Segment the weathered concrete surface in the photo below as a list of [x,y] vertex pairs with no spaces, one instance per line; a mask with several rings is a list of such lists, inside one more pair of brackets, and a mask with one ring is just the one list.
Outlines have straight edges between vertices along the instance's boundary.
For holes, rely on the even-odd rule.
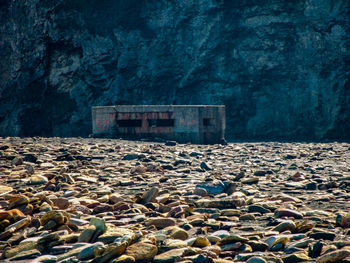
[[0,135],[34,135],[77,136],[88,135],[91,131],[91,105],[141,104],[225,104],[227,112],[227,139],[350,139],[350,85],[349,81],[350,11],[348,0],[312,0],[292,1],[278,0],[264,1],[246,0],[242,1],[220,0],[157,1],[153,0],[51,1],[38,0],[26,1],[0,0]]
[[225,132],[225,106],[221,105],[126,105],[117,105],[113,106],[100,106],[92,107],[92,131],[94,135],[102,135],[110,137],[116,137],[120,136],[124,137],[141,138],[161,138],[173,140],[184,143],[190,142],[193,143],[219,143],[224,140]]

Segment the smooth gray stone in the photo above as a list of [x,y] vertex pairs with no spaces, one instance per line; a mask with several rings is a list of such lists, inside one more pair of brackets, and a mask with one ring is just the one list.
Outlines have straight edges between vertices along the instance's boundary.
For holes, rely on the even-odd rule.
[[103,243],[101,242],[98,242],[94,243],[89,246],[88,246],[81,251],[80,252],[78,255],[78,259],[81,260],[85,260],[93,258],[95,256],[94,252],[95,248],[103,248],[105,247]]

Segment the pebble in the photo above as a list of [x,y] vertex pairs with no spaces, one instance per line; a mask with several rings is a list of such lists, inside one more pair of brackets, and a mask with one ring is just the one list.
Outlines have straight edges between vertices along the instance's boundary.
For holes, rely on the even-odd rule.
[[267,263],[267,261],[261,257],[254,256],[254,257],[249,258],[247,261],[247,263]]
[[342,261],[350,256],[350,249],[342,249],[340,250],[336,250],[332,252],[330,252],[319,257],[316,261],[318,263],[330,263]]
[[111,261],[111,263],[133,263],[135,262],[135,258],[131,256],[125,255],[123,255]]
[[311,238],[315,238],[313,239],[319,240],[317,239],[329,240],[333,241],[335,239],[336,235],[335,233],[326,231],[319,231],[312,233],[308,236]]
[[265,243],[260,241],[256,241],[252,240],[253,241],[248,241],[247,244],[251,247],[253,251],[266,251],[268,247],[268,244]]
[[41,255],[40,251],[36,249],[33,249],[29,250],[23,251],[17,254],[11,258],[11,261],[19,260],[23,260],[32,259],[36,258]]
[[134,258],[135,258],[135,262],[139,262],[150,261],[155,257],[158,252],[158,250],[157,246],[147,243],[136,243],[129,246],[126,251],[126,255],[130,256]]
[[99,234],[104,234],[106,232],[107,228],[105,220],[106,219],[94,217],[90,219],[90,226],[95,226],[96,230],[97,231],[101,233]]
[[244,214],[239,217],[239,220],[242,221],[252,220],[256,220],[256,218],[254,214],[248,213],[249,214]]
[[48,183],[48,179],[44,176],[40,175],[34,175],[30,177],[29,184],[32,185],[44,184]]
[[152,218],[146,221],[146,225],[152,225],[156,227],[158,229],[162,229],[170,226],[174,226],[176,224],[176,220],[172,218],[164,218],[159,217],[155,218]]
[[0,184],[0,197],[5,195],[8,194],[13,191],[13,188],[9,186],[3,185]]
[[20,195],[12,197],[9,201],[10,201],[10,203],[8,207],[8,209],[10,209],[21,206],[22,205],[27,205],[29,202],[30,201],[28,197],[23,195]]
[[50,199],[53,203],[56,206],[60,209],[67,209],[69,207],[70,203],[69,204],[69,199],[64,197],[60,197],[62,198],[56,198]]
[[[124,253],[126,249],[127,245],[127,242],[115,242],[113,243],[108,245],[108,246],[105,250],[104,248],[100,246],[95,248],[92,252],[93,252],[95,257],[93,261],[95,263],[101,263],[108,262],[113,259],[118,257]],[[81,250],[80,255],[82,252]],[[86,248],[83,249],[86,250]]]
[[75,218],[71,217],[68,223],[70,225],[82,226],[85,225],[89,224],[89,221],[77,218]]
[[230,234],[229,236],[226,236],[221,239],[217,244],[219,245],[223,245],[227,244],[234,243],[238,242],[245,243],[249,241],[249,239],[239,235],[234,235]]
[[11,165],[16,166],[22,165],[23,163],[23,159],[20,157],[16,157],[11,161]]
[[63,254],[57,256],[57,261],[59,262],[72,257],[77,258],[80,252],[84,249],[90,245],[88,244],[83,244]]
[[84,242],[88,243],[88,242],[92,241],[94,234],[95,236],[96,230],[96,226],[92,225],[90,225],[90,226],[86,228],[86,229],[82,231],[78,239],[79,242]]
[[338,214],[336,218],[336,222],[338,226],[339,225],[344,228],[350,228],[350,213],[346,213],[348,214]]
[[53,263],[57,262],[57,256],[51,255],[43,255],[35,258],[35,262],[48,263]]
[[[224,183],[220,180],[215,180],[217,181],[209,182],[204,182],[196,185],[196,188],[199,189],[204,189],[208,195],[209,194],[214,195],[219,194],[224,192],[226,187]],[[199,191],[201,190],[196,190]]]
[[203,169],[209,171],[207,170],[212,170],[212,167],[208,164],[205,162],[201,162],[200,167]]
[[252,213],[256,212],[264,214],[267,213],[272,212],[268,209],[263,207],[264,206],[258,205],[252,205],[248,206],[248,212]]
[[348,163],[350,145],[345,143],[230,143],[226,145],[202,145],[180,144],[173,142],[162,143],[99,139],[65,138],[38,138],[0,138],[1,151],[0,160],[0,248],[1,260],[28,262],[88,262],[92,263],[177,262],[208,262],[225,263],[236,261],[253,263],[274,262],[336,262],[349,260],[350,194],[350,175]]
[[205,237],[203,236],[199,236],[195,238],[193,244],[191,241],[192,245],[192,246],[197,247],[205,247],[210,245],[210,244],[209,240]]
[[52,229],[62,225],[68,224],[68,223],[70,219],[70,215],[67,213],[68,212],[55,210],[56,211],[50,211],[46,213],[43,215],[42,216],[40,220],[42,226],[47,229]]
[[296,219],[301,219],[303,218],[302,214],[297,211],[290,209],[279,209],[275,211],[275,216],[278,217],[292,217]]
[[302,252],[303,253],[295,253],[285,256],[282,257],[282,259],[284,263],[291,263],[302,262],[306,262],[310,260],[310,259],[306,254]]
[[171,227],[166,227],[164,230],[170,238],[175,239],[185,240],[188,239],[189,235],[185,230],[179,227],[175,226],[169,226]]
[[282,222],[272,229],[274,231],[283,232],[288,230],[292,232],[296,229],[296,226],[294,222],[290,220],[287,220]]
[[30,217],[26,217],[8,226],[3,230],[6,231],[10,229],[14,229],[14,231],[16,231],[28,225],[31,221]]
[[157,187],[155,187],[151,188],[151,189],[147,191],[142,195],[141,202],[147,204],[145,203],[154,202],[156,197],[157,197],[159,190]]
[[173,249],[163,253],[159,254],[155,256],[153,262],[158,263],[172,263],[176,261],[181,258],[184,254],[186,250],[186,248],[179,248],[177,249]]
[[8,220],[12,221],[17,219],[16,218],[24,217],[25,216],[20,210],[16,209],[11,209],[7,211],[0,211],[0,220]]

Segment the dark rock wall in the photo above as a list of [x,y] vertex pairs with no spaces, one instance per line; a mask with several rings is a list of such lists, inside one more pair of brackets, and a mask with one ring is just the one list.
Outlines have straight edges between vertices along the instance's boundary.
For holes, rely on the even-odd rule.
[[85,136],[91,133],[91,105],[129,104],[225,104],[227,108],[227,138],[233,140],[283,140],[350,139],[350,5],[349,0],[186,0],[171,1],[165,0],[10,0],[0,0],[0,135],[35,136]]

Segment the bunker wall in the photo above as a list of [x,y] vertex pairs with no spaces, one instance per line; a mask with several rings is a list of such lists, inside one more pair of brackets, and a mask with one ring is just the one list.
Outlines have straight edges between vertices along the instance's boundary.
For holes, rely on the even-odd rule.
[[181,105],[118,105],[114,106],[101,106],[93,107],[92,111],[93,125],[93,135],[104,135],[114,137],[151,138],[157,137],[185,143],[187,142],[196,143],[218,143],[224,138],[225,126],[225,106],[197,105],[193,106]]

